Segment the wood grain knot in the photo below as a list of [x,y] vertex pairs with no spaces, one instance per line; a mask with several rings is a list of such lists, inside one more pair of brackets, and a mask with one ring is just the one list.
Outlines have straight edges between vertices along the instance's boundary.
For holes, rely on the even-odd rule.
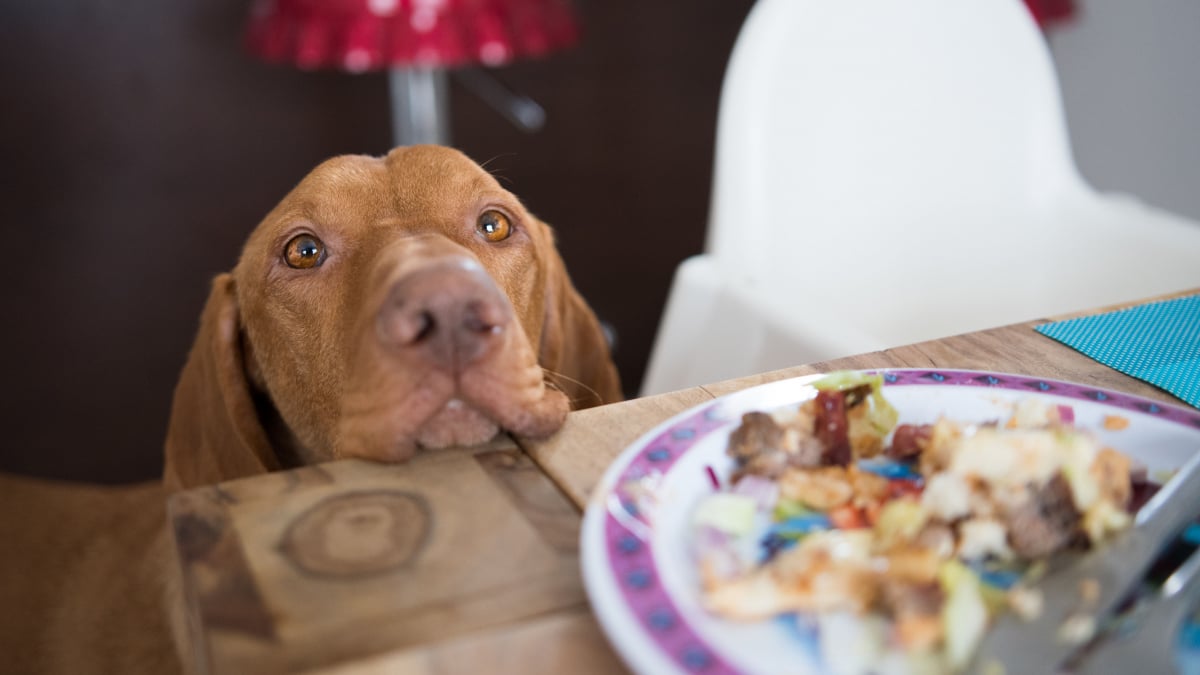
[[371,491],[338,495],[322,500],[297,517],[288,527],[279,546],[281,553],[303,572],[319,577],[352,578],[375,575],[394,570],[412,561],[426,544],[431,526],[430,508],[424,498],[417,494],[400,491]]

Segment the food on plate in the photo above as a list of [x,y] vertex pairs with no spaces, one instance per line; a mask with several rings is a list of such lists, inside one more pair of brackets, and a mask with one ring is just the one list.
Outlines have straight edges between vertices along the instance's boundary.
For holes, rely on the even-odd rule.
[[980,420],[939,419],[927,424],[898,424],[899,414],[884,395],[883,376],[839,371],[816,382],[817,396],[788,411],[747,413],[730,437],[727,452],[735,464],[728,483],[700,502],[692,515],[693,543],[706,608],[721,617],[749,622],[796,614],[818,622],[825,666],[834,673],[903,672],[957,672],[964,669],[993,616],[1007,610],[1029,619],[1040,611],[1040,596],[1020,578],[1043,559],[1065,549],[1095,546],[1131,525],[1132,479],[1139,469],[1122,453],[1102,445],[1090,431],[1075,426],[1073,409],[1030,398],[1018,401],[1008,419]]

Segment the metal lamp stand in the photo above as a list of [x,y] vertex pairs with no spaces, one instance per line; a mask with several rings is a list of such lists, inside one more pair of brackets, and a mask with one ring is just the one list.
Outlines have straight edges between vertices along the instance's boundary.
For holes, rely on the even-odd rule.
[[391,105],[393,136],[396,145],[433,144],[450,145],[447,72],[444,68],[430,67],[390,68],[388,77]]
[[[388,79],[391,102],[393,136],[395,145],[434,144],[451,145],[448,99],[448,70],[438,67],[397,67],[389,70]],[[460,68],[455,73],[459,83],[520,129],[528,133],[538,132],[545,124],[545,112],[540,105],[528,97],[511,91],[485,70],[478,68]]]

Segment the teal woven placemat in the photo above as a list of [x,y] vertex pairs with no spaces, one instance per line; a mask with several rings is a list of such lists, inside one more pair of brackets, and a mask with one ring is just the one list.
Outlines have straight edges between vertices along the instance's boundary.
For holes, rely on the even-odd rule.
[[1114,369],[1162,388],[1195,407],[1200,408],[1200,294],[1154,303],[1102,314],[1038,325],[1036,330]]

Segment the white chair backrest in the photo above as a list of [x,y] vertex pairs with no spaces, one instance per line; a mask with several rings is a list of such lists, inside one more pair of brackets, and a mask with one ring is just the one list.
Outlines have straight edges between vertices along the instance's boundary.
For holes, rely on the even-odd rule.
[[1094,307],[1200,286],[1200,224],[1125,198],[1097,193],[1085,183],[1074,166],[1055,69],[1047,46],[1022,0],[758,0],[738,36],[721,93],[712,203],[705,254],[692,257],[678,268],[642,389],[653,393]]
[[[1072,161],[1054,66],[1040,33],[1021,0],[760,0],[747,18],[730,60],[721,95],[712,207],[706,247],[718,266],[764,283],[792,280],[802,259],[808,271],[831,270],[856,248],[866,256],[914,249],[913,241],[979,236],[971,221],[980,213],[1017,215],[1048,195],[1085,189]],[[946,227],[948,218],[962,221],[961,231]]]

